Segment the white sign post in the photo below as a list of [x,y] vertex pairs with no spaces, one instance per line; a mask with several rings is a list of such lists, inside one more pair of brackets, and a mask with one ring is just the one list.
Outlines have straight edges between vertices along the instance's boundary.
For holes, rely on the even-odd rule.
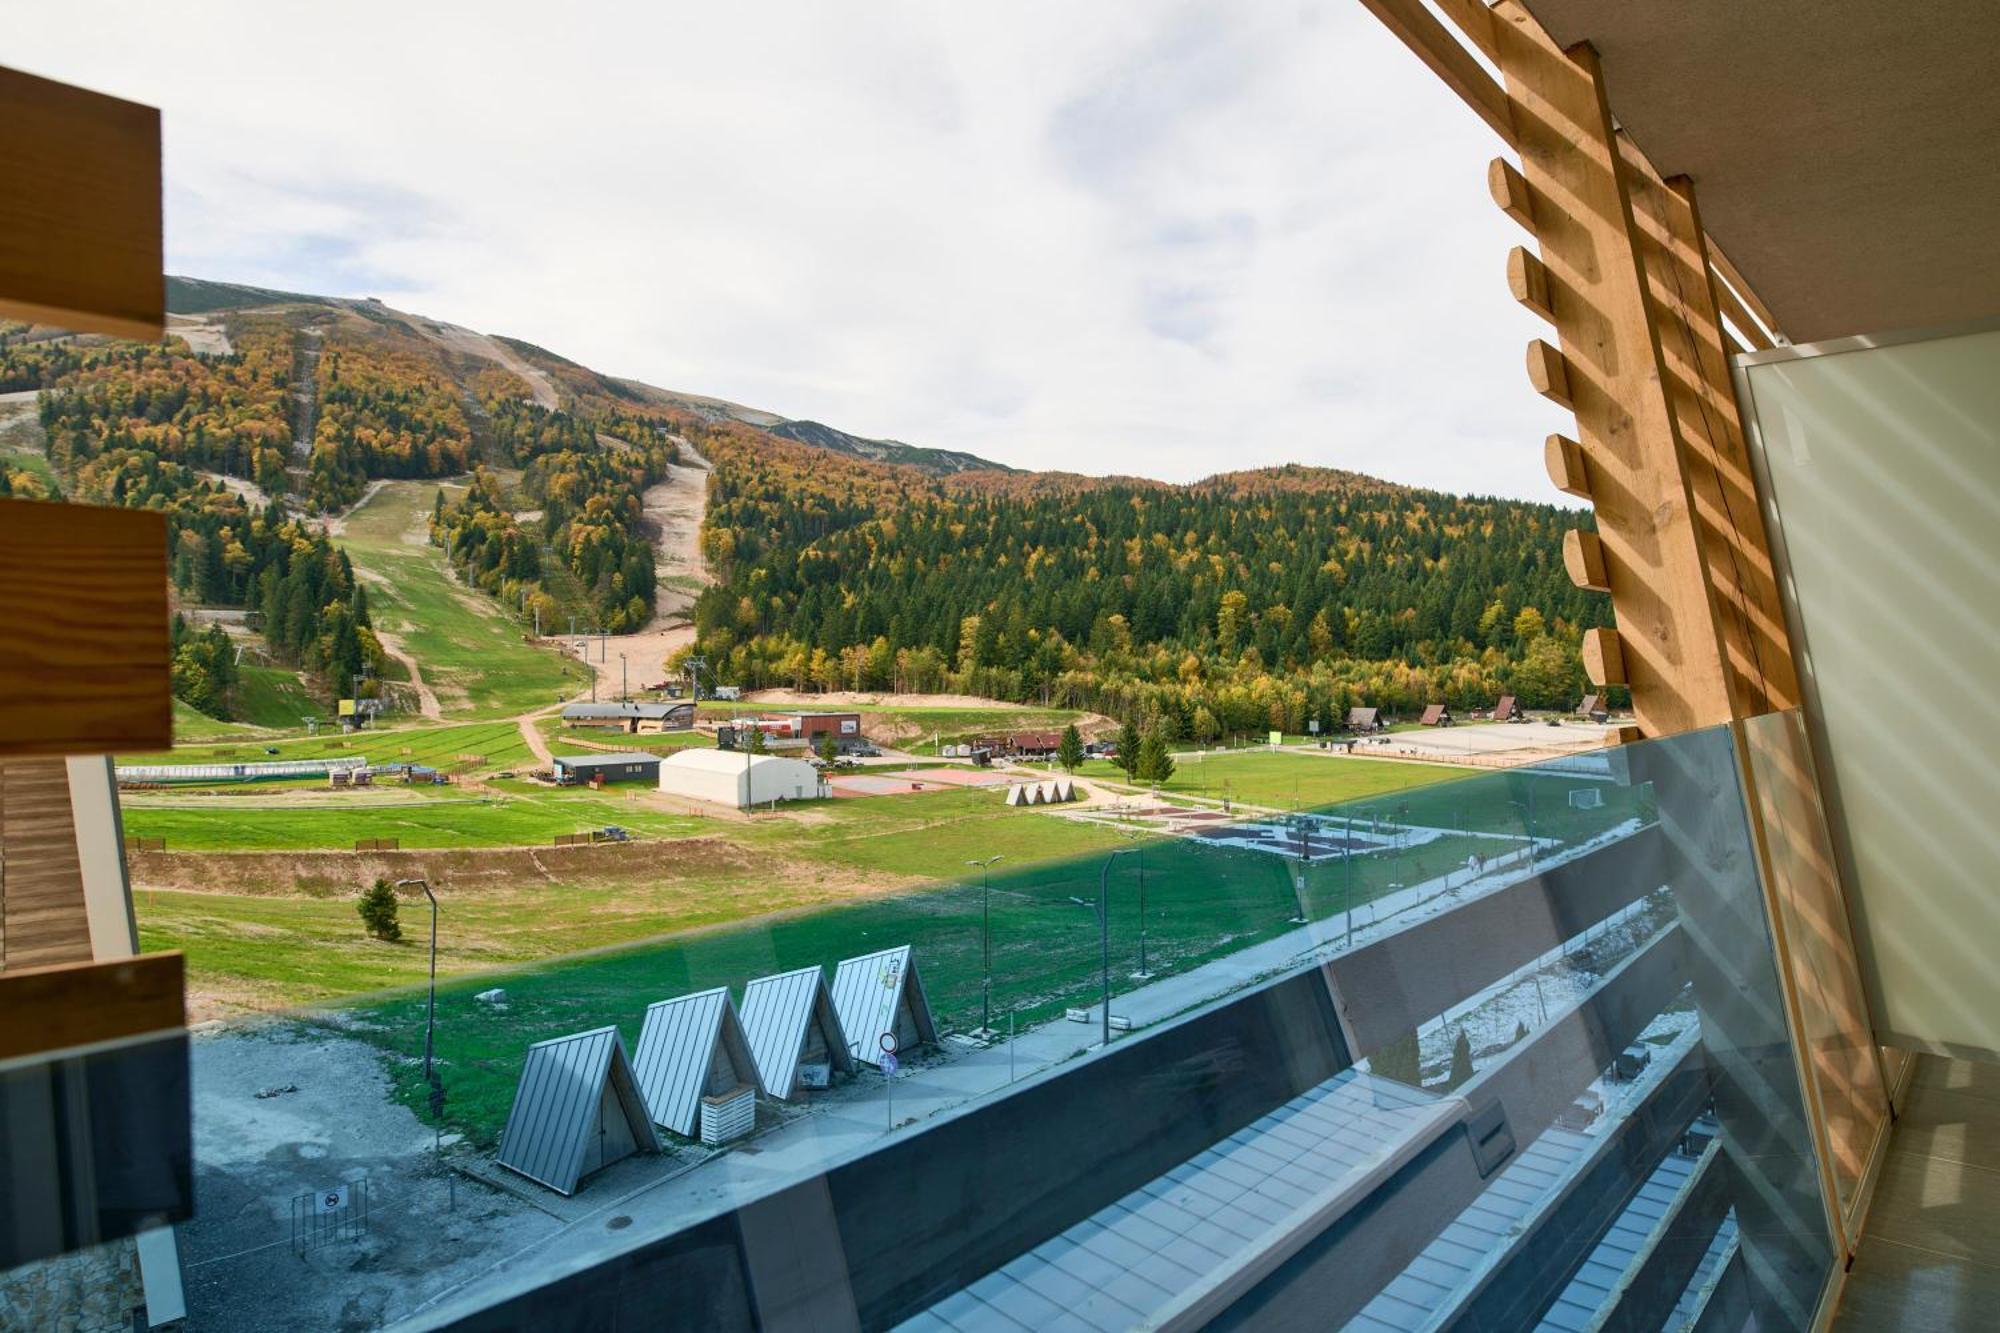
[[322,1191],[314,1196],[314,1211],[316,1215],[330,1215],[344,1210],[349,1204],[349,1186],[345,1183],[334,1188]]
[[898,1062],[896,1056],[897,1042],[893,1032],[883,1032],[879,1038],[879,1046],[883,1053],[880,1064],[885,1080],[885,1099],[888,1110],[888,1129],[893,1130],[896,1124],[893,1114],[893,1077],[898,1067]]

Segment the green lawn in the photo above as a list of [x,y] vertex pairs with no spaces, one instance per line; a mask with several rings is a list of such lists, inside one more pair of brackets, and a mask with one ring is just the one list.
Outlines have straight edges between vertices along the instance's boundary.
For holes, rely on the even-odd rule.
[[212,797],[200,808],[190,808],[203,798],[141,797],[126,800],[123,825],[131,836],[164,838],[171,851],[271,851],[351,848],[358,839],[397,838],[404,849],[551,845],[557,835],[578,833],[616,823],[644,836],[683,837],[702,830],[704,820],[649,808],[610,793],[564,790],[519,795],[451,796],[451,788],[389,788],[394,800],[328,791],[261,800],[241,797]]
[[348,516],[341,542],[368,582],[371,616],[376,626],[399,637],[405,650],[416,660],[448,717],[512,716],[568,695],[589,681],[584,668],[558,651],[533,646],[523,638],[526,628],[489,598],[458,583],[447,572],[443,554],[435,548],[407,539],[427,516],[437,489],[431,482],[390,482]]
[[[1176,772],[1163,791],[1230,799],[1267,807],[1309,809],[1462,777],[1466,770],[1447,766],[1360,759],[1326,753],[1256,750],[1176,755]],[[1079,771],[1081,775],[1125,782],[1124,774],[1108,761],[1091,760]]]
[[[118,758],[121,763],[182,764],[346,757],[365,757],[374,763],[412,762],[448,770],[464,768],[482,770],[529,765],[532,756],[513,721],[367,729],[347,735],[325,728],[319,736],[178,745],[172,751]],[[481,756],[481,763],[459,762],[460,754]]]

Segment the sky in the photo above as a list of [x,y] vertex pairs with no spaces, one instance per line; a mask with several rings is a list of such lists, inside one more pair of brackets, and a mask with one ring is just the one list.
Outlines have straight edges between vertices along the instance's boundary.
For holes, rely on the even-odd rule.
[[169,272],[330,295],[377,297],[398,308],[533,342],[600,370],[912,444],[969,451],[1017,467],[1190,480],[1226,470],[1297,461],[1462,492],[1554,500],[1539,442],[1567,419],[1527,387],[1522,350],[1543,328],[1507,296],[1504,256],[1522,237],[1487,198],[1484,167],[1502,145],[1354,0],[1058,3],[649,3],[632,5],[156,3],[0,1],[5,64],[161,107]]

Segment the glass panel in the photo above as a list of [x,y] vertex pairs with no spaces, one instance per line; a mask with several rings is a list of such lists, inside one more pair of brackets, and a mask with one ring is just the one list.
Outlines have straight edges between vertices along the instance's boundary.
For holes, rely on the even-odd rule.
[[1870,1017],[1861,991],[1853,943],[1802,715],[1796,710],[1754,718],[1744,724],[1744,736],[1771,865],[1772,897],[1779,908],[1809,1048],[1811,1069],[1830,1144],[1832,1173],[1842,1216],[1852,1230],[1860,1183],[1871,1153],[1887,1122],[1887,1099]]
[[[279,1304],[301,1323],[745,1327],[770,1323],[927,1328],[1059,1323],[1254,1326],[1292,1314],[1365,1327],[1457,1318],[1510,1328],[1639,1293],[1656,1308],[1739,1310],[1765,1328],[1805,1328],[1832,1262],[1730,740],[1719,730],[1316,808],[1150,799],[1016,810],[1008,818],[1062,820],[1099,848],[1058,862],[998,864],[929,889],[855,896],[824,908],[437,986],[434,1028],[425,992],[376,996],[199,1035],[192,1044],[196,1217],[180,1228],[192,1322],[204,1328],[261,1328]],[[797,970],[805,998],[777,1046],[797,1077],[768,1076],[778,983],[748,984]],[[1290,754],[1301,775],[1408,773],[1397,762],[1311,754]],[[909,840],[911,862],[966,859],[943,825]],[[749,1082],[766,1081],[746,1138],[727,1139]],[[404,902],[404,934],[422,948],[422,900]],[[742,864],[729,880],[754,904],[758,867]],[[1612,1258],[1635,1235],[1648,1260]]]

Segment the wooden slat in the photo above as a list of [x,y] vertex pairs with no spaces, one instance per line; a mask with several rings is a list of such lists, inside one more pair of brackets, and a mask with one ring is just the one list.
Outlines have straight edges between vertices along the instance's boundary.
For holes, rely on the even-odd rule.
[[168,951],[105,963],[82,963],[0,972],[0,1059],[11,1059],[178,1029],[185,1026],[183,955]]
[[1361,0],[1367,8],[1510,146],[1514,137],[1511,106],[1506,92],[1490,74],[1418,0]]
[[88,911],[74,826],[66,762],[58,759],[0,761],[0,970],[87,961],[93,957]]
[[1489,165],[1487,177],[1489,192],[1495,203],[1505,214],[1533,235],[1537,230],[1533,198],[1526,180],[1516,168],[1503,159],[1496,158]]
[[1545,341],[1537,339],[1528,344],[1526,362],[1527,373],[1531,384],[1537,393],[1562,407],[1573,409],[1575,405],[1570,375],[1563,354]]
[[154,512],[0,499],[0,661],[0,755],[94,754],[164,750],[171,745],[170,633],[164,517]]
[[1692,501],[1684,481],[1645,279],[1636,253],[1633,218],[1595,55],[1587,48],[1559,51],[1519,0],[1504,0],[1494,11],[1499,63],[1514,103],[1521,167],[1551,294],[1581,446],[1586,456],[1627,678],[1638,723],[1649,735],[1671,734],[1727,721],[1732,713],[1717,624],[1696,536]]
[[1711,237],[1704,236],[1704,248],[1710,265],[1727,284],[1733,298],[1740,298],[1740,304],[1745,307],[1753,322],[1761,322],[1761,330],[1743,329],[1747,337],[1761,331],[1773,340],[1784,340],[1782,328],[1770,310]]
[[1532,312],[1553,323],[1555,318],[1550,300],[1549,274],[1538,259],[1523,247],[1517,246],[1510,250],[1507,261],[1507,279],[1510,292],[1519,303]]
[[1546,437],[1544,449],[1545,466],[1552,483],[1562,492],[1588,500],[1591,494],[1586,461],[1581,446],[1578,442],[1560,434],[1552,434]]
[[1588,678],[1597,686],[1629,684],[1628,663],[1622,636],[1614,629],[1600,627],[1586,630],[1583,636],[1580,655]]
[[0,316],[145,340],[160,338],[164,324],[160,125],[158,110],[0,67]]
[[1665,385],[1692,502],[1698,543],[1716,606],[1735,714],[1748,717],[1799,705],[1801,693],[1768,536],[1728,366],[1713,277],[1704,261],[1693,188],[1684,178],[1664,183],[1626,136],[1619,135],[1619,146],[1638,225],[1635,235],[1646,274],[1666,374]]
[[1601,541],[1594,532],[1582,529],[1571,529],[1564,534],[1563,555],[1566,571],[1574,584],[1581,589],[1609,592]]

